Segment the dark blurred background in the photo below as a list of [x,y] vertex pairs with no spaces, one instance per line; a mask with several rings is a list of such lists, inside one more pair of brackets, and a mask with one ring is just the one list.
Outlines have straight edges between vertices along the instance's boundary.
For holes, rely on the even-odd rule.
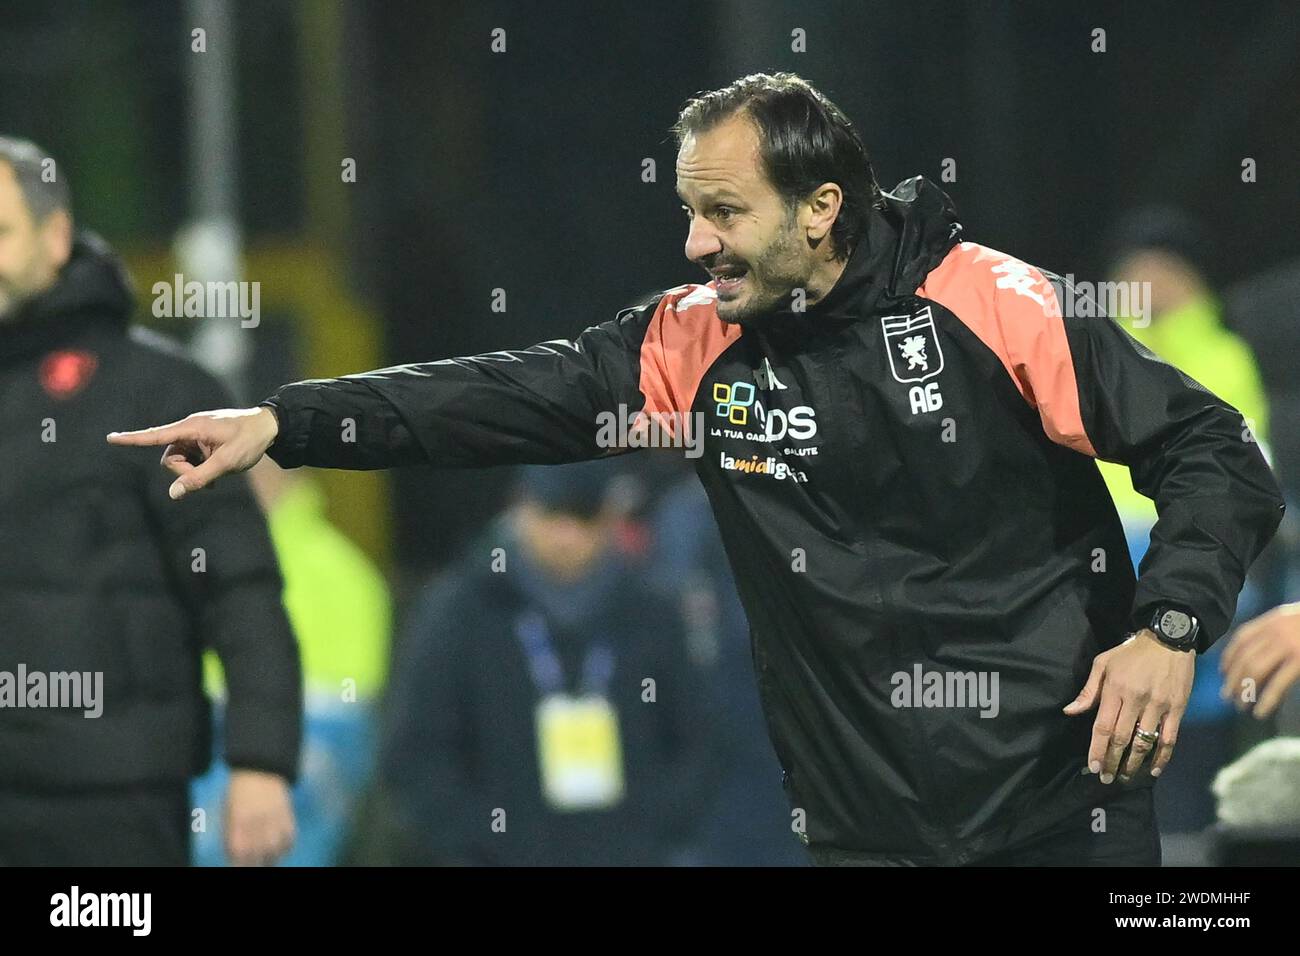
[[[1295,171],[1300,149],[1300,20],[1289,0],[1248,4],[1013,3],[715,3],[662,0],[653,4],[318,2],[232,2],[228,30],[208,28],[208,57],[228,53],[233,60],[237,215],[244,234],[247,277],[262,281],[263,309],[293,316],[307,337],[305,377],[508,347],[576,333],[647,292],[701,278],[682,253],[685,231],[673,192],[673,147],[667,128],[687,96],[753,71],[794,70],[818,85],[859,124],[885,187],[918,173],[940,180],[944,159],[955,160],[955,181],[945,182],[971,238],[1062,273],[1097,275],[1100,237],[1122,210],[1145,201],[1174,202],[1214,224],[1225,278],[1243,278],[1300,255]],[[76,214],[125,252],[141,289],[172,275],[171,238],[192,217],[191,28],[207,22],[203,3],[50,1],[39,4],[6,3],[0,31],[0,129],[38,141],[70,168]],[[505,477],[412,471],[332,482],[332,512],[384,564],[416,577],[445,560],[501,501]],[[314,275],[327,276],[366,333],[353,339],[309,313]],[[354,506],[342,500],[369,482],[391,481],[391,512],[375,489]],[[356,159],[356,183],[340,182],[342,158]],[[1257,182],[1241,182],[1244,157],[1257,161]],[[644,158],[657,161],[657,182],[641,182]],[[507,290],[507,312],[490,309],[496,287]],[[505,29],[506,53],[490,50],[493,29]],[[807,53],[791,52],[794,29],[805,30]],[[1096,28],[1105,30],[1106,53],[1092,52]],[[387,552],[388,514],[399,515]]]
[[[858,124],[884,188],[921,173],[952,195],[968,238],[1059,273],[1104,280],[1109,230],[1131,209],[1159,202],[1198,217],[1216,241],[1208,277],[1227,304],[1224,321],[1254,346],[1270,402],[1276,455],[1297,462],[1295,362],[1300,294],[1300,236],[1295,227],[1300,126],[1300,17],[1292,0],[1231,3],[831,2],[481,3],[249,0],[3,3],[0,12],[0,133],[35,140],[64,165],[78,223],[102,233],[129,264],[140,296],[138,320],[183,340],[252,404],[282,382],[569,338],[652,292],[704,277],[684,258],[685,222],[674,194],[674,146],[667,129],[688,97],[756,71],[794,70],[820,88]],[[414,468],[382,473],[320,472],[328,518],[382,570],[402,619],[416,592],[482,531],[511,495],[510,472]],[[262,325],[249,331],[151,315],[150,288],[207,259],[238,256],[240,277],[261,284]],[[1214,768],[1253,741],[1249,737],[1202,767],[1200,793]],[[1279,570],[1268,596],[1296,599]],[[1300,469],[1283,463],[1282,476],[1294,496]]]

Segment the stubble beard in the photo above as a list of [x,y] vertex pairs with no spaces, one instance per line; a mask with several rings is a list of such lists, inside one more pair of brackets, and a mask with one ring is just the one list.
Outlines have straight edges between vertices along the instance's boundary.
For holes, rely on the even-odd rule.
[[808,281],[807,264],[799,255],[798,241],[791,228],[786,228],[768,245],[750,267],[747,277],[752,285],[758,276],[763,276],[762,289],[752,288],[744,305],[740,310],[724,315],[720,306],[718,310],[719,318],[728,324],[742,326],[789,303],[795,290],[806,287]]

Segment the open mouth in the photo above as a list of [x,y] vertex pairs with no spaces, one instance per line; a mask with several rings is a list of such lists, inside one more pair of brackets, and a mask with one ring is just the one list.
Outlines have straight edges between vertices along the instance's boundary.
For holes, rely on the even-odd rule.
[[747,273],[746,269],[721,269],[713,272],[715,289],[720,296],[734,295],[739,289]]

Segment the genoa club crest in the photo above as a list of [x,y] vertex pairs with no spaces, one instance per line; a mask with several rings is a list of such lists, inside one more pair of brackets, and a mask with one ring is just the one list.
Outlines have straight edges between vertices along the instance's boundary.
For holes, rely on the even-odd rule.
[[892,375],[900,383],[920,383],[938,374],[943,370],[943,357],[930,305],[914,315],[886,316],[881,319]]

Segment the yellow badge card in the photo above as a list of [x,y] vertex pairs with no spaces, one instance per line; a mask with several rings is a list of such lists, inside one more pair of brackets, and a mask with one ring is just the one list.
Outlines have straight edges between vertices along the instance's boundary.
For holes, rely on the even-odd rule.
[[552,693],[539,702],[536,714],[538,749],[543,792],[550,804],[558,810],[585,810],[611,807],[621,801],[624,795],[623,761],[616,713],[607,698],[591,695],[579,697]]

